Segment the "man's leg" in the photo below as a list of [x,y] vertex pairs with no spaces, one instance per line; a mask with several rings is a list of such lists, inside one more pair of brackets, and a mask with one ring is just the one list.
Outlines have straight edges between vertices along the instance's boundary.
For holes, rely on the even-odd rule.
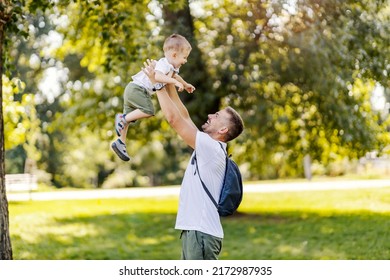
[[203,237],[204,249],[204,259],[207,260],[217,260],[222,249],[222,238],[219,238],[208,234],[202,233],[201,233]]
[[183,231],[181,238],[182,240],[182,260],[217,260],[222,248],[222,239],[208,234],[203,233],[198,231],[191,230],[189,231]]

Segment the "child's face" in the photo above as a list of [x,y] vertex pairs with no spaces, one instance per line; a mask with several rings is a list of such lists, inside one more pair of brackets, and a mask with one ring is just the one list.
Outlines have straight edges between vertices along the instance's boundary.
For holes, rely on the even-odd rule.
[[171,63],[175,68],[179,68],[188,61],[187,60],[187,59],[190,53],[190,50],[185,50],[181,52],[179,52],[171,51],[167,56],[169,63]]

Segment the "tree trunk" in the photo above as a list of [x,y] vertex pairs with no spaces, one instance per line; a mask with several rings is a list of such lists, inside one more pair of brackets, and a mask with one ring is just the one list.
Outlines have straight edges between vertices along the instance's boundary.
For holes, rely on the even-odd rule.
[[3,90],[2,92],[3,86],[2,80],[3,70],[3,53],[4,31],[6,22],[10,19],[10,14],[8,14],[4,11],[0,11],[0,260],[12,260],[12,249],[9,231],[9,220],[8,203],[6,195],[5,180],[5,172],[4,155],[5,151],[3,110]]
[[194,32],[194,25],[193,18],[190,12],[189,1],[187,3],[181,10],[173,10],[167,7],[163,8],[164,28],[164,34],[168,36],[175,33],[185,36],[192,46],[192,50],[188,59],[188,63],[180,69],[180,74],[184,80],[196,87],[195,95],[185,94],[181,94],[179,95],[187,107],[195,124],[199,127],[204,123],[209,113],[214,113],[219,110],[220,98],[212,93],[212,86],[213,82],[210,78],[207,68],[203,61],[201,52],[197,45],[197,43]]

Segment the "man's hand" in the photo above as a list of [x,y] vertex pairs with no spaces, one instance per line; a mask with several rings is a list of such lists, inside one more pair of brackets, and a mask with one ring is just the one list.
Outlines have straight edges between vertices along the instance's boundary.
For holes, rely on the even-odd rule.
[[178,92],[182,92],[184,90],[184,86],[181,82],[177,81],[175,84],[175,85],[178,89]]
[[155,76],[155,71],[156,61],[154,60],[147,59],[146,63],[145,61],[144,64],[144,68],[142,68],[142,71],[147,75],[150,80],[152,84],[154,84],[156,83]]

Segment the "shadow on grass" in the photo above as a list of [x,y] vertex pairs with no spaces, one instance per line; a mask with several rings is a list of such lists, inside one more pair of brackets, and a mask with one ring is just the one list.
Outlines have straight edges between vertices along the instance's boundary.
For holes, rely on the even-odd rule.
[[[220,259],[378,259],[390,259],[390,222],[389,215],[374,214],[370,213],[336,214],[322,216],[317,213],[306,213],[298,212],[290,212],[251,214],[239,214],[223,219],[225,234],[224,244]],[[174,229],[176,214],[146,213],[89,216],[72,218],[55,218],[41,225],[42,232],[37,228],[26,229],[35,233],[31,238],[24,238],[16,234],[12,235],[15,259],[92,259],[96,260],[107,259],[140,259],[147,260],[180,259],[181,243],[179,239],[180,232]]]
[[35,234],[35,237],[30,240],[23,240],[18,236],[12,236],[12,240],[16,254],[15,258],[21,257],[31,259],[92,259],[100,260],[109,259],[113,260],[126,259],[178,259],[180,255],[179,232],[173,229],[175,218],[175,214],[148,214],[139,213],[135,214],[120,214],[91,216],[72,218],[56,218],[42,227],[42,234]]
[[359,259],[388,260],[390,256],[390,220],[389,214],[381,214],[369,212],[349,213],[334,213],[326,215],[321,215],[314,213],[291,211],[292,212],[268,213],[255,214],[249,213],[240,213],[230,218],[225,218],[224,227],[226,233],[224,251],[221,258],[228,259],[285,259],[289,260],[295,259],[299,260],[306,259],[335,259],[352,260]]

